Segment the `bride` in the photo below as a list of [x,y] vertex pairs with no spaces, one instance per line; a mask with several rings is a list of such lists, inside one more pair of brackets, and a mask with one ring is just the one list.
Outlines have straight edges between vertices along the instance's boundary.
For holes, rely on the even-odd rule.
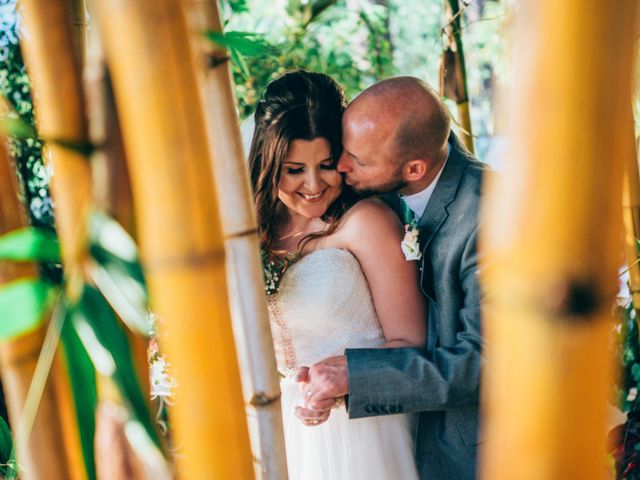
[[417,479],[410,417],[402,414],[349,420],[339,398],[329,419],[322,411],[313,419],[302,422],[295,417],[295,410],[302,408],[303,398],[295,380],[297,368],[343,352],[347,348],[422,346],[425,341],[424,306],[418,287],[416,263],[405,260],[400,247],[404,232],[395,214],[380,200],[372,198],[356,201],[335,168],[341,149],[341,117],[345,103],[340,87],[325,74],[297,71],[283,75],[269,85],[255,112],[255,129],[249,156],[252,182],[265,270],[265,282],[278,368],[281,374],[282,406],[289,476],[290,480],[329,479]]

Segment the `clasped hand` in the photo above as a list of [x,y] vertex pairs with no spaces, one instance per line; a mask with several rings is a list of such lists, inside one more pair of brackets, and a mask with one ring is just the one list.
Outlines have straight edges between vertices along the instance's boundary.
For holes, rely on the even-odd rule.
[[334,356],[321,361],[310,367],[299,367],[296,378],[303,397],[303,406],[295,406],[295,414],[305,425],[314,426],[325,422],[329,417],[332,408],[336,408],[342,404],[343,397],[348,393],[348,378],[346,356]]

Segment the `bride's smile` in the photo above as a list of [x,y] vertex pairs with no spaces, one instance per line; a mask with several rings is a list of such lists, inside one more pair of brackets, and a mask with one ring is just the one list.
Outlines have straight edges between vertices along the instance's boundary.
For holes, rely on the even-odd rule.
[[321,198],[326,189],[316,194],[311,194],[299,192],[299,193],[306,201],[314,203],[320,201]]
[[341,176],[336,170],[336,163],[331,155],[331,151],[328,141],[322,137],[311,140],[296,139],[291,142],[287,155],[282,165],[282,170],[278,186],[278,197],[291,213],[307,218],[321,217],[340,194],[342,186]]

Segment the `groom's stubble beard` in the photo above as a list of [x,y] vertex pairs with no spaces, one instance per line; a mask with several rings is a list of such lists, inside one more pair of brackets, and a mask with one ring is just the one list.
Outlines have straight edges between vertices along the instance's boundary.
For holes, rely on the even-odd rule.
[[370,184],[363,187],[351,186],[352,190],[356,192],[358,195],[367,196],[375,194],[384,194],[394,192],[404,188],[408,186],[408,182],[402,177],[402,165],[396,165],[394,170],[392,173],[390,178],[383,182],[375,184]]

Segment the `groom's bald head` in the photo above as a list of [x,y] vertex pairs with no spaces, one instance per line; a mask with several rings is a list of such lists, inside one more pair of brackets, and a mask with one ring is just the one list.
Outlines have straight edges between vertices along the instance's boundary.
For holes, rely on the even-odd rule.
[[389,146],[393,149],[395,160],[401,163],[413,159],[436,160],[445,153],[450,130],[450,116],[446,107],[435,92],[424,82],[414,77],[395,77],[380,82],[363,91],[348,107],[345,113],[344,123],[347,129],[352,122],[365,123],[374,132],[378,134],[371,136],[382,140],[387,139]]

